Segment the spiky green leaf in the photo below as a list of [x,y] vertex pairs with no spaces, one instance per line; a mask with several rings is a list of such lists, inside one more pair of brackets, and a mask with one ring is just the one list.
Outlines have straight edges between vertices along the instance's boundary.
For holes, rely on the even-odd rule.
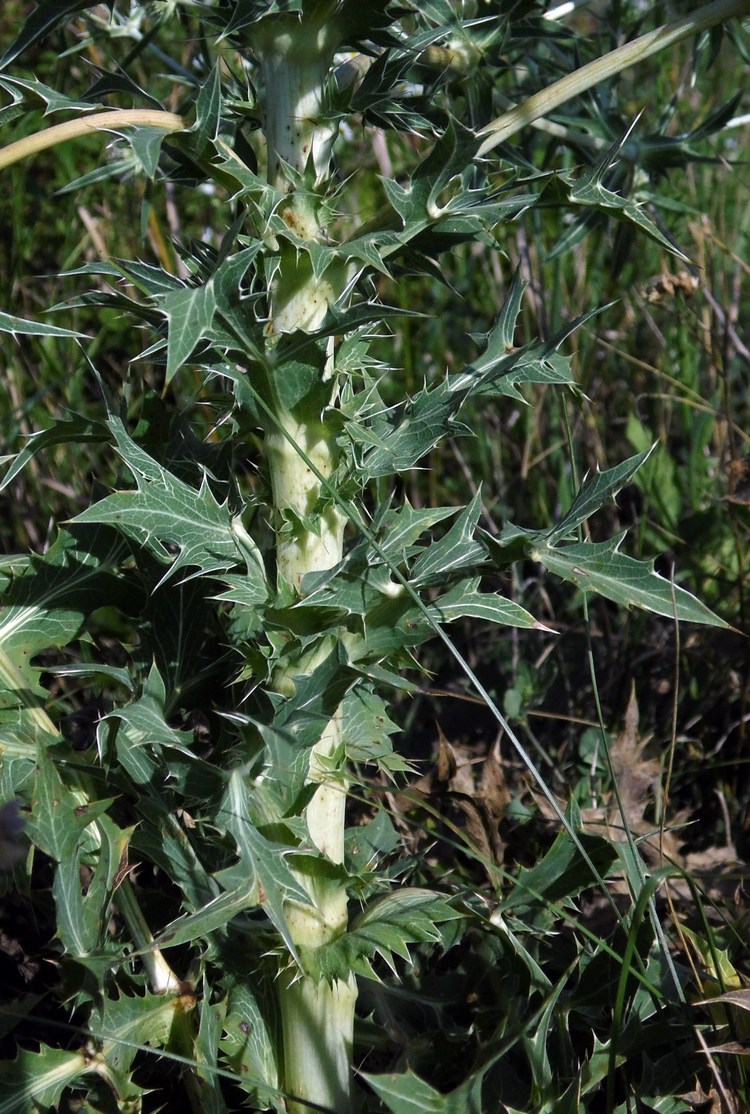
[[74,338],[81,338],[87,335],[82,333],[46,323],[22,319],[0,311],[0,331],[7,332],[14,336],[21,335],[44,336]]
[[543,542],[534,548],[531,555],[558,576],[573,583],[583,591],[594,591],[621,605],[639,607],[680,621],[697,622],[719,627],[727,627],[726,623],[690,593],[656,572],[652,562],[636,560],[618,551],[626,534],[622,533],[606,542],[577,544],[553,547]]
[[198,490],[179,479],[141,449],[127,433],[121,419],[112,416],[107,422],[114,435],[117,451],[136,479],[137,490],[118,492],[93,505],[73,520],[78,523],[108,523],[144,546],[163,563],[170,564],[169,575],[191,566],[196,567],[205,576],[243,562],[243,555],[227,502],[221,504],[214,496],[206,478]]

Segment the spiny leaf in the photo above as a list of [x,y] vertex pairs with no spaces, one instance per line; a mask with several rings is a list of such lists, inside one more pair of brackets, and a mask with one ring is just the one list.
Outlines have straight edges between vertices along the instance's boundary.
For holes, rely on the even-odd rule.
[[115,720],[121,725],[120,729],[127,737],[128,748],[146,747],[150,751],[158,753],[163,746],[192,757],[188,744],[192,739],[192,734],[184,731],[177,731],[166,722],[165,707],[167,696],[164,682],[155,663],[149,673],[140,697],[116,709],[106,717],[104,722]]
[[196,140],[198,149],[215,140],[218,134],[222,112],[222,101],[220,69],[218,65],[214,65],[209,76],[201,85],[196,101],[196,121],[190,131]]
[[244,895],[246,901],[245,908],[255,904],[261,904],[284,941],[291,956],[299,963],[299,957],[287,925],[284,913],[284,903],[292,899],[306,905],[310,903],[309,896],[286,863],[291,847],[271,842],[258,832],[249,813],[245,775],[238,769],[229,775],[226,795],[219,816],[236,840],[240,859],[238,866],[228,868],[218,876],[223,885],[236,887],[233,892]]
[[[93,505],[72,521],[79,523],[108,523],[146,547],[163,563],[170,563],[169,577],[179,569],[195,565],[204,576],[243,562],[243,554],[233,527],[231,514],[226,503],[220,504],[213,495],[206,479],[197,490],[176,477],[136,445],[127,433],[120,418],[112,417],[107,422],[114,435],[118,452],[136,479],[137,490],[116,493]],[[177,547],[178,552],[174,559],[167,546]]]
[[441,939],[440,924],[460,920],[464,915],[451,906],[444,895],[419,887],[403,887],[374,901],[353,922],[349,931],[304,957],[312,976],[330,981],[347,977],[351,970],[367,978],[378,980],[370,961],[378,954],[396,973],[395,957],[411,962],[410,945],[421,942],[438,943]]
[[434,386],[424,388],[405,404],[388,414],[372,411],[372,400],[368,401],[368,411],[353,417],[347,428],[354,444],[360,449],[362,475],[374,478],[409,469],[444,438],[470,434],[469,426],[457,420],[460,411],[469,398],[504,396],[524,401],[518,385],[529,383],[571,386],[574,382],[569,359],[555,351],[571,332],[592,315],[587,314],[572,322],[550,339],[515,348],[510,340],[520,308],[521,283],[516,279],[495,326],[486,336],[478,338],[484,347],[481,355],[461,372],[447,376]]
[[153,180],[157,173],[162,146],[166,135],[163,129],[144,126],[128,130],[127,138],[134,155],[147,178]]
[[[98,945],[107,923],[105,912],[111,898],[114,880],[127,845],[128,837],[103,815],[111,803],[109,799],[82,804],[79,795],[71,792],[63,783],[45,747],[41,747],[35,779],[31,818],[28,825],[29,834],[36,844],[56,862],[53,890],[57,915],[57,933],[69,954],[79,957],[89,956]],[[85,896],[81,884],[81,853],[86,837],[86,829],[96,821],[98,836],[93,842],[98,844],[97,860]]]
[[142,995],[123,995],[118,998],[103,997],[98,1008],[92,1017],[91,1026],[97,1038],[103,1042],[102,1054],[111,1068],[118,1072],[127,1071],[137,1051],[130,1045],[150,1046],[157,1050],[167,1044],[176,1013],[185,1009],[187,1003],[174,996],[148,994]]
[[568,831],[562,830],[546,855],[530,868],[523,868],[502,905],[501,911],[511,911],[528,919],[530,909],[537,910],[546,917],[550,918],[554,915],[553,904],[574,897],[594,882],[590,862],[594,865],[603,877],[618,859],[617,846],[605,838],[578,831],[577,836],[579,843],[585,850],[589,861],[584,860],[581,850],[571,837]]
[[78,636],[88,615],[101,605],[116,603],[128,589],[127,582],[113,576],[123,554],[122,543],[108,530],[86,529],[74,532],[63,531],[44,557],[34,558],[21,574],[12,577],[4,592],[4,606],[0,611],[0,743],[16,750],[21,743],[30,757],[35,742],[41,738],[48,743],[53,726],[43,709],[48,693],[39,683],[40,668],[33,664],[34,656],[51,647],[63,647]]
[[410,571],[409,580],[416,587],[448,583],[453,574],[462,570],[467,570],[485,561],[487,556],[485,547],[473,537],[481,510],[481,492],[477,491],[470,504],[463,510],[454,526],[440,539],[429,546],[421,557],[415,562]]
[[652,562],[636,560],[619,552],[619,547],[625,536],[624,532],[606,542],[578,544],[554,547],[542,542],[532,550],[531,556],[546,566],[550,571],[575,584],[583,591],[595,591],[621,605],[639,607],[680,621],[697,622],[719,627],[727,627],[727,623],[718,617],[690,593],[663,577],[654,570]]
[[261,1001],[243,979],[233,983],[229,991],[224,1031],[220,1044],[221,1051],[236,1078],[236,1083],[260,1105],[278,1108],[279,1102],[274,1093],[279,1085],[277,1058],[272,1021],[269,1017],[268,1003]]
[[38,1052],[19,1047],[15,1060],[0,1062],[0,1088],[2,1092],[0,1099],[0,1114],[39,1114],[39,1110],[52,1109],[60,1100],[63,1090],[79,1079],[91,1066],[85,1049],[74,1052],[54,1049],[42,1044]]
[[397,772],[411,769],[411,764],[395,753],[391,736],[401,729],[390,719],[386,705],[382,698],[368,686],[358,685],[348,693],[342,704],[342,721],[341,736],[347,759],[354,762],[376,763],[379,769],[391,777]]
[[438,623],[450,622],[463,617],[471,617],[514,627],[543,630],[547,629],[522,607],[514,602],[496,593],[484,593],[479,591],[479,578],[474,578],[460,583],[429,606],[428,610]]
[[45,323],[22,319],[0,311],[0,330],[14,335],[25,335],[79,338],[85,337],[86,334]]
[[570,534],[600,508],[612,500],[637,472],[653,451],[652,447],[603,472],[598,471],[584,481],[570,509],[546,536],[550,545]]
[[554,196],[558,202],[595,208],[609,217],[634,226],[672,253],[685,258],[674,245],[658,228],[648,216],[642,205],[632,199],[610,190],[602,184],[607,174],[617,162],[620,153],[628,141],[637,121],[605,152],[598,163],[577,179],[571,172],[562,173],[551,179],[542,193],[541,200],[546,200]]
[[[455,1091],[447,1093],[440,1092],[410,1070],[399,1074],[370,1075],[363,1073],[364,1078],[393,1114],[484,1114],[482,1103],[482,1085],[486,1069],[471,1074]],[[510,1108],[503,1107],[511,1114]]]
[[406,497],[402,506],[387,512],[383,519],[381,532],[383,536],[381,547],[383,554],[392,560],[400,563],[417,540],[432,526],[455,513],[455,508],[447,507],[413,508]]
[[161,300],[161,309],[168,321],[168,337],[166,381],[169,383],[178,369],[188,360],[197,344],[207,333],[213,321],[216,308],[216,301],[213,279],[209,279],[206,283],[199,286],[188,287],[168,294]]
[[34,94],[46,103],[45,116],[56,111],[70,110],[79,112],[84,111],[91,112],[102,108],[101,104],[92,101],[76,100],[68,97],[40,81],[36,80],[5,76],[0,81],[0,86],[13,96],[15,102],[19,103],[23,99],[17,91],[21,90]]
[[73,443],[79,445],[87,443],[99,443],[107,439],[107,430],[103,423],[76,415],[70,419],[57,421],[53,425],[30,436],[24,448],[12,458],[10,466],[0,482],[0,491],[4,490],[31,460],[41,451],[55,445]]
[[0,69],[4,68],[30,46],[37,42],[72,14],[97,5],[91,0],[43,0],[26,19],[21,30],[13,42],[0,59]]

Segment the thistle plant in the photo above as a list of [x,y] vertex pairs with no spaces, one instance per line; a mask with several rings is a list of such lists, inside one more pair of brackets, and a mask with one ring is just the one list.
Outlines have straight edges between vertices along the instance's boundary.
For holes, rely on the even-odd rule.
[[[176,262],[100,259],[70,274],[80,291],[57,310],[62,324],[22,319],[6,306],[0,324],[9,333],[68,339],[88,361],[88,329],[75,326],[99,305],[131,315],[148,341],[118,393],[91,368],[103,399],[100,419],[69,415],[38,433],[6,464],[5,490],[35,456],[57,445],[107,444],[120,464],[117,485],[59,527],[45,554],[7,558],[0,571],[2,801],[21,801],[33,850],[14,874],[27,884],[40,853],[50,863],[66,1003],[83,1038],[75,1048],[42,1043],[0,1067],[0,1112],[56,1108],[64,1096],[84,1094],[85,1109],[142,1110],[148,1088],[135,1069],[145,1046],[184,1065],[183,1085],[193,1109],[357,1110],[366,1098],[351,1080],[358,981],[376,981],[424,942],[445,947],[487,916],[466,896],[400,884],[388,858],[398,838],[373,783],[388,785],[409,770],[389,711],[392,694],[410,690],[420,644],[440,636],[470,674],[444,630],[458,618],[545,632],[534,615],[497,589],[498,575],[531,560],[577,589],[684,621],[722,625],[696,598],[623,552],[621,535],[599,543],[583,540],[582,525],[634,477],[649,451],[587,478],[552,529],[501,522],[492,535],[480,527],[481,493],[464,506],[413,506],[399,495],[398,477],[419,466],[444,441],[467,433],[472,406],[498,407],[540,384],[576,392],[567,337],[597,309],[578,306],[557,335],[518,341],[523,284],[509,274],[507,296],[465,367],[442,370],[400,401],[390,397],[388,339],[412,311],[398,302],[398,283],[405,274],[440,283],[440,257],[467,244],[501,254],[504,226],[538,204],[613,218],[673,247],[618,175],[653,151],[629,121],[607,142],[545,116],[626,67],[749,11],[750,3],[721,1],[624,46],[515,105],[500,101],[504,68],[522,70],[544,35],[566,42],[566,33],[533,4],[306,0],[240,3],[169,3],[102,12],[85,4],[41,3],[4,54],[0,76],[9,122],[39,103],[69,118],[5,146],[0,167],[96,131],[115,135],[108,153],[82,182],[125,179],[183,196],[199,186],[215,198],[216,230],[175,244]],[[107,42],[122,63],[84,92],[62,93],[16,71],[37,42],[74,16],[80,45]],[[41,671],[87,684],[108,702],[89,748],[71,747],[50,709]],[[591,165],[571,171],[536,167],[507,141],[535,124],[592,153]],[[364,212],[359,211],[356,144],[372,131],[404,137],[396,173],[383,173]],[[177,90],[168,111],[127,73],[156,43]],[[392,1110],[416,1109],[427,1084],[409,1074],[369,1078],[372,1091]],[[539,779],[593,882],[602,870]],[[199,40],[189,71],[164,52],[174,35]],[[199,375],[195,405],[169,408],[168,395]],[[369,799],[368,825],[347,830],[347,801]],[[93,633],[104,626],[122,647],[118,664],[106,660]],[[158,371],[162,393],[139,392],[143,367]],[[156,903],[148,879],[169,879],[168,895]],[[489,1061],[469,1080],[479,1095]]]

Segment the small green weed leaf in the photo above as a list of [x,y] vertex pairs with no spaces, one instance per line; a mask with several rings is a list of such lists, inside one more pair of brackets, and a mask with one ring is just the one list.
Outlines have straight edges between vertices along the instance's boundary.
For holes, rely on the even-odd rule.
[[81,338],[86,336],[86,334],[45,323],[22,319],[0,311],[0,331],[16,335],[50,336],[55,337]]
[[[183,568],[195,565],[202,575],[210,575],[232,566],[239,558],[227,506],[217,503],[205,481],[199,492],[165,472],[168,478],[166,489],[141,482],[139,491],[117,493],[102,500],[74,519],[76,523],[109,523],[148,549],[162,562],[170,565],[168,576]],[[175,557],[169,547],[176,547],[179,551]]]
[[616,495],[633,477],[649,457],[654,445],[614,467],[601,472],[597,472],[585,479],[572,505],[565,515],[546,536],[549,544],[553,545],[556,541],[572,534],[579,526],[604,505],[613,500]]
[[60,1100],[63,1090],[74,1083],[87,1071],[92,1070],[86,1049],[74,1052],[56,1049],[41,1044],[39,1052],[20,1048],[14,1060],[0,1062],[0,1114],[39,1114],[39,1110],[48,1110],[54,1108]]
[[197,344],[208,332],[213,321],[216,308],[216,302],[213,279],[209,279],[206,283],[196,287],[189,287],[169,293],[162,299],[160,307],[168,321],[168,336],[166,382],[170,382],[176,372],[190,357]]
[[653,562],[640,561],[619,553],[619,547],[626,534],[622,533],[606,542],[576,544],[557,547],[540,544],[534,548],[531,555],[556,575],[575,584],[583,591],[595,591],[620,605],[635,606],[681,621],[696,622],[724,628],[728,625],[691,594],[660,575],[653,569]]

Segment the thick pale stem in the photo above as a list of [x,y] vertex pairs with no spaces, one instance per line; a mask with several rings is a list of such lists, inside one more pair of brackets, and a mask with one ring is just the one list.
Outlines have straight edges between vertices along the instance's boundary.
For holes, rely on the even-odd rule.
[[[267,440],[274,503],[282,520],[277,541],[278,574],[299,591],[304,573],[329,569],[342,559],[344,520],[334,505],[319,507],[322,494],[321,481],[309,465],[328,478],[336,464],[336,443],[318,421],[286,425],[295,445],[280,433],[271,434]],[[284,1084],[291,1097],[310,1100],[343,1114],[350,1107],[350,1078],[356,984],[353,978],[328,984],[297,971],[283,972],[280,991],[284,1053]],[[341,716],[336,712],[311,752],[308,781],[320,784],[305,811],[312,844],[334,865],[343,863],[346,796],[346,782],[341,772]],[[324,946],[347,929],[347,891],[338,878],[326,875],[314,860],[307,871],[300,866],[298,874],[313,904],[287,903],[286,917],[292,939],[303,950]],[[319,657],[331,651],[325,644],[316,658],[301,664],[292,674],[313,669]],[[289,1099],[289,1110],[296,1114],[309,1110],[304,1103]],[[277,678],[280,689],[293,686],[291,675]],[[296,446],[302,448],[308,460],[302,459]]]
[[301,175],[312,156],[318,181],[327,176],[333,139],[337,129],[321,120],[325,84],[339,39],[339,30],[333,17],[334,3],[327,12],[321,8],[316,17],[301,20],[295,15],[267,21],[254,30],[254,48],[261,64],[265,102],[264,130],[268,149],[268,175],[270,183],[287,192],[294,188],[286,167]]
[[274,505],[280,516],[277,549],[277,566],[280,576],[296,589],[300,589],[302,577],[307,573],[331,568],[342,559],[344,519],[334,504],[319,508],[322,491],[320,481],[308,463],[308,459],[325,478],[330,477],[337,463],[337,449],[329,431],[317,420],[306,422],[286,419],[284,427],[291,440],[280,430],[269,433],[266,439]]
[[[263,72],[269,181],[288,196],[280,210],[292,240],[278,237],[278,255],[270,275],[268,337],[274,347],[281,334],[318,329],[337,294],[334,274],[314,275],[309,258],[297,245],[324,241],[315,193],[329,175],[331,147],[337,129],[324,121],[325,86],[338,40],[334,3],[318,5],[314,18],[291,16],[265,20],[254,33],[253,45]],[[304,813],[312,843],[323,858],[299,859],[294,870],[310,897],[310,904],[287,901],[285,914],[290,933],[303,958],[303,971],[292,968],[281,971],[279,983],[283,1041],[283,1080],[292,1114],[308,1114],[310,1101],[342,1114],[351,1109],[350,1081],[356,983],[353,977],[328,983],[304,971],[305,957],[346,931],[348,920],[346,888],[335,868],[343,864],[346,793],[341,740],[341,715],[335,713],[310,754],[308,782],[318,786]],[[299,404],[293,415],[279,407],[265,434],[276,522],[278,580],[300,593],[305,574],[332,568],[343,559],[344,518],[326,494],[323,481],[333,477],[339,458],[334,432],[326,424],[318,403]],[[274,681],[280,691],[293,691],[296,677],[309,672],[332,651],[332,642],[324,642],[312,653],[278,671]],[[283,377],[285,369],[280,363],[275,373]]]
[[305,1100],[314,1102],[340,1114],[347,1114],[351,1109],[350,1084],[354,1013],[357,994],[355,979],[337,980],[331,985],[304,977],[295,983],[282,982],[282,1023],[284,1046],[287,1051],[285,1059],[285,1088],[293,1098],[287,1101],[289,1114],[310,1114],[310,1108]]
[[[282,973],[281,1009],[284,1050],[284,1085],[291,1097],[287,1105],[291,1114],[310,1114],[305,1100],[313,1101],[341,1114],[350,1111],[350,1082],[354,1019],[357,990],[355,977],[331,982],[318,981],[293,969]],[[305,812],[312,841],[333,864],[343,863],[346,790],[345,782],[332,777],[327,759],[332,760],[340,747],[340,717],[338,713],[329,723],[311,755],[309,780],[322,782]],[[300,872],[299,877],[311,896],[312,906],[288,902],[286,918],[292,937],[299,946],[310,949],[323,946],[346,930],[348,918],[346,889],[337,878],[322,875],[314,862],[309,873]]]

